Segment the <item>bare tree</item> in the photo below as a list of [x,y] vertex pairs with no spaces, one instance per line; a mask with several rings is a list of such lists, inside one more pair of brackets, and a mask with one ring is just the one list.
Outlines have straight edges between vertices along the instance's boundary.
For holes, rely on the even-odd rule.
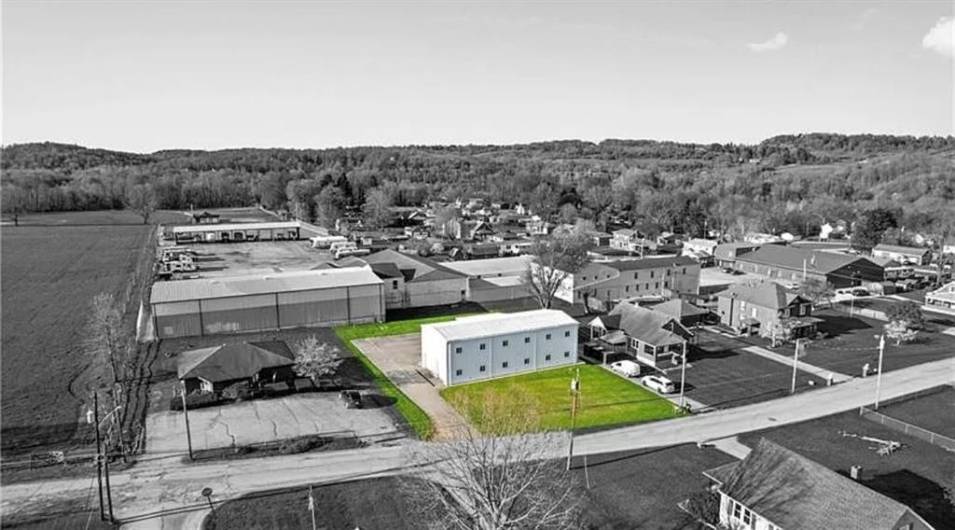
[[394,200],[393,196],[388,189],[381,187],[377,187],[370,190],[367,194],[363,206],[363,211],[366,224],[372,228],[380,228],[386,226],[391,220],[392,214],[391,210]]
[[125,360],[125,351],[127,343],[121,320],[121,313],[112,294],[104,292],[94,296],[91,305],[91,310],[88,323],[90,345],[95,353],[105,357],[110,368],[113,383],[120,381]]
[[457,440],[424,445],[413,458],[419,470],[415,477],[426,479],[413,482],[416,496],[440,527],[466,530],[567,529],[580,527],[579,490],[573,474],[565,470],[563,460],[554,457],[566,442],[566,433],[529,434],[539,429],[540,424],[533,400],[527,396],[511,393],[506,397],[490,393],[457,405],[473,412],[482,433],[463,427]]
[[28,192],[16,185],[4,186],[2,193],[2,211],[11,216],[15,226],[19,226],[19,216],[26,212],[30,202]]
[[835,290],[833,285],[829,282],[816,278],[808,277],[800,283],[797,293],[811,301],[814,306],[819,305],[823,300],[827,301],[829,307],[832,307],[832,299]]
[[320,377],[333,374],[343,361],[338,348],[330,344],[321,342],[313,334],[299,342],[295,347],[295,361],[294,370],[296,374],[314,379]]
[[533,296],[542,308],[550,308],[557,293],[567,279],[581,270],[589,261],[588,251],[592,243],[581,230],[574,230],[556,233],[548,237],[536,239],[530,251],[533,257],[528,264],[525,274],[525,283]]
[[141,216],[143,220],[143,224],[147,224],[151,214],[158,208],[158,198],[152,186],[148,184],[140,184],[128,187],[125,194],[124,201],[125,207]]

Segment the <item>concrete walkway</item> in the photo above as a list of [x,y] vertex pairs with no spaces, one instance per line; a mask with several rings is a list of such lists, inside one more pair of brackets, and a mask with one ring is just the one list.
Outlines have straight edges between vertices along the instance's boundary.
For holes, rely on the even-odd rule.
[[751,450],[750,448],[739,441],[737,436],[733,436],[712,441],[712,445],[716,448],[732,456],[741,460],[747,456]]
[[[838,372],[821,368],[807,363],[803,361],[798,361],[798,369],[816,376],[826,381],[831,374],[834,383],[842,383],[853,379],[851,376]],[[758,346],[749,346],[741,349],[746,351],[788,366],[792,367],[793,361],[792,357],[774,352]]]
[[438,394],[444,385],[419,365],[421,357],[420,348],[420,333],[356,340],[352,342],[394,383],[414,402],[426,412],[431,419],[434,427],[433,440],[448,440],[457,438],[467,433],[470,428],[469,423]]

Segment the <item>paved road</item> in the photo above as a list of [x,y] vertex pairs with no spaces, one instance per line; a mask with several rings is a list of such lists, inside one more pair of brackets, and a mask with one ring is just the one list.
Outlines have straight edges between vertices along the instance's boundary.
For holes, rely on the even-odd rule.
[[[397,472],[405,468],[415,442],[403,446],[370,448],[354,450],[204,464],[184,465],[172,456],[143,462],[128,472],[113,476],[117,516],[130,523],[129,528],[164,528],[181,527],[195,524],[200,518],[203,500],[198,493],[204,486],[213,487],[218,501],[253,492],[310,483],[352,479]],[[696,443],[732,437],[738,434],[812,419],[856,408],[874,401],[876,378],[866,378],[782,399],[688,417],[610,430],[576,437],[575,450],[581,454],[593,454],[688,443]],[[90,481],[86,478],[16,484],[3,487],[2,512],[5,517],[13,513],[35,510],[58,498],[81,498],[87,494]],[[946,359],[886,373],[883,378],[882,398],[889,399],[937,386],[955,383],[955,359]]]

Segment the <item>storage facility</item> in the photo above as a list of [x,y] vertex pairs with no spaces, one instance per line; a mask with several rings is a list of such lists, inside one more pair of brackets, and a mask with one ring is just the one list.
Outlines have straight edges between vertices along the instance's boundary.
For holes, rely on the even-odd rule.
[[479,260],[450,262],[443,265],[448,268],[468,276],[468,300],[473,302],[482,303],[520,299],[531,295],[526,282],[526,276],[532,257],[526,256],[495,258]]
[[385,309],[382,281],[367,267],[262,274],[245,276],[158,282],[153,285],[150,303],[157,338],[166,338],[344,324],[384,321]]
[[468,288],[468,277],[443,265],[416,255],[403,253],[390,249],[386,249],[368,256],[364,258],[378,277],[385,282],[385,297],[387,309],[411,308],[457,304],[466,300]]
[[422,365],[448,386],[472,381],[577,363],[578,322],[561,311],[547,309],[505,314],[498,313],[459,318],[451,322],[421,326]]
[[200,243],[213,242],[241,242],[265,240],[301,240],[301,223],[297,221],[280,221],[278,222],[203,224],[171,227],[172,237],[177,243],[186,242]]

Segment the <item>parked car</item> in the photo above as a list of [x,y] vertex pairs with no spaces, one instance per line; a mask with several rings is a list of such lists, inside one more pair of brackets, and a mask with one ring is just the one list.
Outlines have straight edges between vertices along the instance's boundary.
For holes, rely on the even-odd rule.
[[648,388],[649,388],[663,394],[667,394],[675,392],[676,388],[673,382],[667,378],[660,376],[650,375],[642,378],[641,383]]
[[627,360],[617,361],[618,362],[611,363],[610,367],[612,371],[619,373],[627,377],[636,377],[640,375],[640,365],[633,361]]
[[346,408],[363,408],[361,393],[357,390],[342,390],[339,395],[340,399],[344,402]]

